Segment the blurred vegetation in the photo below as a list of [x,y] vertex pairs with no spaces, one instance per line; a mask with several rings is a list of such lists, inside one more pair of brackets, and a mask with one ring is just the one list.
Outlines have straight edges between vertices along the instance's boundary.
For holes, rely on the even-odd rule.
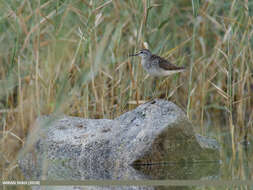
[[[26,136],[38,116],[44,114],[63,114],[88,118],[114,118],[146,101],[156,97],[171,100],[185,110],[190,120],[199,125],[201,133],[205,135],[210,127],[220,127],[211,124],[213,119],[225,121],[226,125],[222,126],[231,132],[232,145],[252,136],[253,104],[253,56],[252,3],[245,0],[234,0],[230,1],[208,0],[204,1],[194,0],[176,0],[172,1],[162,0],[74,0],[33,0],[15,1],[0,1],[0,114],[2,162],[9,163],[23,145]],[[173,63],[186,66],[189,71],[164,78],[159,78],[155,91],[152,87],[154,78],[146,75],[141,66],[139,58],[132,58],[128,55],[146,46],[154,53],[165,57]]]

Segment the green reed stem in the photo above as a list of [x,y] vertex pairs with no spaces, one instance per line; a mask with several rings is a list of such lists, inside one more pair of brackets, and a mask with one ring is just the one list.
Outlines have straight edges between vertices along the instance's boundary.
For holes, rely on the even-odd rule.
[[191,106],[192,87],[192,75],[194,62],[195,56],[195,41],[197,29],[196,19],[198,15],[199,1],[200,0],[192,0],[192,5],[194,18],[193,33],[192,38],[191,55],[190,67],[189,80],[188,93],[187,110],[187,114],[188,118],[191,118],[190,114]]

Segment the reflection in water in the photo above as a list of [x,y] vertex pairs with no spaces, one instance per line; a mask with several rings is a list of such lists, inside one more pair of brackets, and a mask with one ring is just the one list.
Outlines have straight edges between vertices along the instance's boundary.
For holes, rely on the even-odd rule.
[[219,179],[220,171],[220,163],[218,162],[201,162],[199,163],[188,163],[174,164],[154,165],[134,166],[134,168],[140,171],[151,178],[152,179],[157,179],[162,180],[160,179],[181,180],[186,180],[207,179]]
[[221,159],[222,163],[221,164],[221,174],[219,179],[224,180],[251,180],[253,179],[253,175],[252,171],[253,167],[253,162],[252,158],[253,158],[252,152],[253,154],[252,145],[252,139],[246,146],[244,143],[240,143],[238,139],[235,143],[235,149],[233,152],[232,147],[231,138],[230,133],[228,127],[224,129],[221,132],[221,127],[218,127],[216,132],[214,128],[210,133],[215,134],[216,138],[220,144],[221,146]]

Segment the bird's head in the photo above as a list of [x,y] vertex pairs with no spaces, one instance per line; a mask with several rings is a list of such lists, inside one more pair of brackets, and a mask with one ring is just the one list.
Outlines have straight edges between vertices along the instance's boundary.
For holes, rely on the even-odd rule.
[[138,53],[130,55],[131,56],[139,56],[143,58],[148,58],[153,54],[147,49],[143,49],[138,52]]

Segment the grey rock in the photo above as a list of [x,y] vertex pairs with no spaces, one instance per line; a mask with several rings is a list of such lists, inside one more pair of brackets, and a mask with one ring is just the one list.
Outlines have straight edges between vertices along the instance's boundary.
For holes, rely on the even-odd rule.
[[[104,119],[88,119],[64,116],[60,117],[52,116],[44,116],[39,118],[35,124],[35,128],[28,137],[26,146],[19,155],[19,165],[24,174],[27,179],[46,179],[61,180],[66,179],[70,180],[111,179],[162,179],[164,175],[167,176],[168,169],[157,171],[149,167],[159,164],[172,164],[179,163],[185,166],[190,164],[202,162],[214,162],[219,161],[219,145],[216,140],[199,135],[194,133],[193,127],[181,109],[173,103],[163,100],[157,99],[141,105],[135,109],[124,114],[114,120]],[[212,166],[210,173],[202,175],[215,175],[217,168]],[[177,179],[176,172],[182,173],[178,166],[171,179]],[[185,179],[189,178],[185,175]]]

